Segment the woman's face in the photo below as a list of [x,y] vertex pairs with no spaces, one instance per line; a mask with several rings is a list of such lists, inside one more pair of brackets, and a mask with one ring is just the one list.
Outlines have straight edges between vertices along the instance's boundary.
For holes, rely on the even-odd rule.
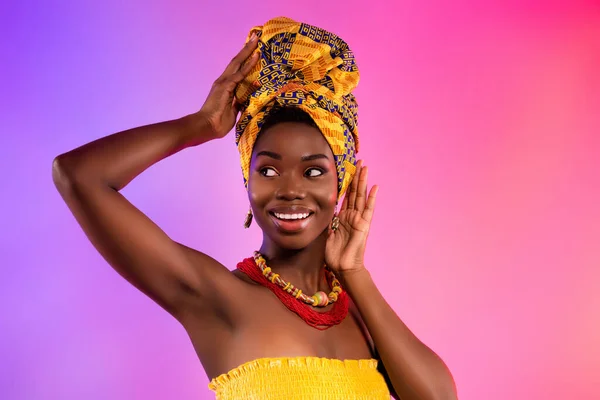
[[307,124],[296,122],[283,122],[272,126],[260,134],[254,147],[250,166],[248,188],[249,198],[255,220],[267,237],[280,247],[286,249],[301,249],[307,246],[326,230],[334,215],[337,198],[337,173],[332,152],[326,140],[318,129]]

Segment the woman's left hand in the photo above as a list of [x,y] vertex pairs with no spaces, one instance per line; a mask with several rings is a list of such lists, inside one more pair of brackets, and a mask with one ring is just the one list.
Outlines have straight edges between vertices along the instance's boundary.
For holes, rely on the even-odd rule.
[[339,225],[336,231],[329,228],[329,235],[326,243],[325,256],[325,262],[336,275],[348,274],[365,269],[364,262],[364,254],[370,226],[374,210],[376,195],[379,187],[376,185],[371,188],[367,198],[367,182],[368,168],[362,165],[362,160],[357,163],[357,170],[348,191],[345,196],[340,210],[338,214]]

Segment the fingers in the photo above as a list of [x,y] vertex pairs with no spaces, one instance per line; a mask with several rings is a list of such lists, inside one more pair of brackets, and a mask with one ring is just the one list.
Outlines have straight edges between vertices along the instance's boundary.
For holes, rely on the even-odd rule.
[[366,221],[370,222],[372,218],[374,211],[376,196],[379,189],[379,185],[374,185],[370,190],[368,198],[366,202],[366,206],[363,212],[362,216]]
[[[258,43],[258,38],[255,33],[253,33],[251,39],[247,42],[239,53],[234,57],[226,68],[224,72],[221,77],[227,77],[232,76],[237,73],[246,70],[246,75],[258,60],[258,56],[250,57],[254,51],[257,47]],[[247,60],[249,61],[242,67],[243,63]]]
[[237,84],[243,80],[248,74],[256,64],[259,59],[259,53],[253,53],[248,59],[242,66],[239,71],[232,75],[232,80]]
[[348,194],[347,192],[344,196],[340,210],[340,212],[346,209],[347,209],[348,203]]
[[358,179],[361,172],[362,166],[362,160],[359,160],[357,164],[357,169],[352,181],[348,192],[346,196],[348,199],[347,208],[351,210],[355,208],[356,196],[358,188]]
[[356,195],[355,209],[360,212],[364,210],[366,202],[367,191],[367,187],[368,167],[364,165],[361,169],[358,179],[358,187]]
[[239,113],[241,109],[241,105],[237,100],[235,96],[234,95],[232,100],[231,107],[235,112],[237,116],[238,111]]
[[373,186],[370,191],[368,197],[367,196],[368,167],[363,165],[362,159],[357,164],[357,170],[342,204],[341,210],[349,209],[350,210],[355,210],[363,214],[363,218],[370,220],[374,209],[376,194],[379,189],[377,185]]

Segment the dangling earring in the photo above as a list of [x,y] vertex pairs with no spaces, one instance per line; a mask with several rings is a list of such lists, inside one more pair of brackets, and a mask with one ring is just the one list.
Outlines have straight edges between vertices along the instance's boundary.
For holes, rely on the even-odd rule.
[[336,202],[334,216],[332,220],[331,227],[332,231],[336,231],[338,229],[339,225],[339,219],[337,210],[338,204],[337,200]]
[[336,213],[333,218],[332,221],[331,228],[334,232],[335,231],[338,229],[339,225],[339,218]]
[[252,209],[250,208],[246,216],[244,223],[244,228],[248,229],[250,226],[252,222],[253,218]]

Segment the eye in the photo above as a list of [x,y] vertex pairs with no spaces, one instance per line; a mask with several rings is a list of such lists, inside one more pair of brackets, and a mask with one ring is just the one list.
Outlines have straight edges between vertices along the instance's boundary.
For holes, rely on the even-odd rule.
[[325,172],[319,168],[309,168],[305,173],[306,176],[311,177],[316,177],[321,175]]
[[263,168],[259,171],[261,175],[265,176],[266,177],[272,177],[277,175],[277,173],[274,169],[269,167],[264,167],[266,168]]

